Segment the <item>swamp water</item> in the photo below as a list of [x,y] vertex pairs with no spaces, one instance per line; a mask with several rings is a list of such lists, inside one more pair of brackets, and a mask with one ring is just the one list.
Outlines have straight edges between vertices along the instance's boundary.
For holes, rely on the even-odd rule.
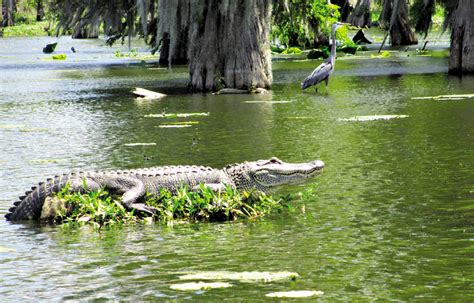
[[[85,300],[202,301],[273,301],[266,294],[282,291],[310,290],[317,294],[306,301],[370,301],[473,302],[474,293],[474,98],[420,99],[416,97],[474,93],[474,77],[447,77],[447,59],[400,54],[387,58],[341,58],[331,79],[328,96],[300,89],[299,84],[320,61],[274,61],[274,86],[270,95],[189,95],[184,92],[187,76],[185,68],[158,69],[148,65],[125,66],[128,59],[113,58],[113,50],[101,46],[99,41],[74,41],[77,57],[69,52],[67,60],[60,62],[46,60],[40,49],[50,41],[46,38],[0,40],[0,302]],[[178,224],[171,226],[159,224],[116,227],[99,231],[88,228],[72,230],[31,224],[11,224],[2,218],[14,200],[32,185],[53,174],[77,170],[127,168],[171,164],[190,164],[220,166],[230,163],[267,158],[273,155],[291,163],[321,158],[327,165],[322,175],[303,185],[282,188],[281,193],[305,193],[309,198],[292,200],[292,209],[259,219],[225,223]],[[295,272],[298,278],[271,281],[225,280],[181,280],[182,275],[209,271],[251,272]],[[200,281],[230,283],[230,287],[192,291],[179,290],[174,284]],[[171,94],[161,101],[136,100],[129,91],[136,86]],[[158,117],[163,113],[207,113],[188,117]],[[73,42],[62,37],[59,46],[67,51]]]

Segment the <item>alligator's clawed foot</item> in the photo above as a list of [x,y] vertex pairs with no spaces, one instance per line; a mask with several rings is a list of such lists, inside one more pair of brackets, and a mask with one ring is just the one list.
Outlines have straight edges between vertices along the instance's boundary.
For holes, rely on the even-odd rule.
[[145,213],[145,214],[153,216],[154,215],[156,215],[157,211],[155,208],[148,206],[142,203],[135,203],[131,205],[131,209],[136,211],[137,212]]

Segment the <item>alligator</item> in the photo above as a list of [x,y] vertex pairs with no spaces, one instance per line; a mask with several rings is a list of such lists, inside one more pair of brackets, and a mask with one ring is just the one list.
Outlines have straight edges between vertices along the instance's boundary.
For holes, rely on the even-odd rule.
[[320,173],[324,167],[324,163],[319,160],[303,163],[286,163],[275,157],[270,159],[228,165],[221,169],[217,169],[205,166],[163,166],[126,170],[80,172],[58,175],[34,186],[22,196],[19,199],[4,217],[11,221],[34,220],[43,219],[45,201],[66,186],[73,192],[79,192],[92,191],[106,188],[110,194],[119,195],[124,206],[128,209],[153,214],[154,210],[143,202],[145,195],[159,196],[161,189],[166,189],[173,193],[183,186],[193,189],[198,189],[201,183],[216,191],[223,190],[229,186],[241,192],[254,190],[266,193],[270,192],[272,188],[281,185],[297,183]]

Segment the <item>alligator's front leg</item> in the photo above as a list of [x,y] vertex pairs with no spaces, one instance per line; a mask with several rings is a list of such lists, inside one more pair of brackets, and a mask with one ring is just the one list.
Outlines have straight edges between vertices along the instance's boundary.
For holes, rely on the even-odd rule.
[[146,191],[144,183],[140,180],[136,178],[130,177],[121,176],[109,179],[104,182],[104,185],[114,193],[118,194],[122,194],[122,202],[125,207],[132,210],[135,210],[151,214],[155,214],[155,209],[147,206],[143,203],[137,203],[140,199],[144,197]]
[[[225,191],[226,187],[227,186],[223,183],[203,183],[203,186],[206,187],[210,188],[212,191],[217,192],[221,192]],[[201,189],[201,185],[197,185],[192,188],[193,191],[198,191]]]

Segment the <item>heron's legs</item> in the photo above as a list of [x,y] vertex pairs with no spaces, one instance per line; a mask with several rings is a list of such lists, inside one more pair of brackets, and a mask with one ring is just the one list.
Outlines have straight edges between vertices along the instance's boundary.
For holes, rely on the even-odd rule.
[[326,95],[328,95],[328,87],[329,77],[325,79],[326,89]]

